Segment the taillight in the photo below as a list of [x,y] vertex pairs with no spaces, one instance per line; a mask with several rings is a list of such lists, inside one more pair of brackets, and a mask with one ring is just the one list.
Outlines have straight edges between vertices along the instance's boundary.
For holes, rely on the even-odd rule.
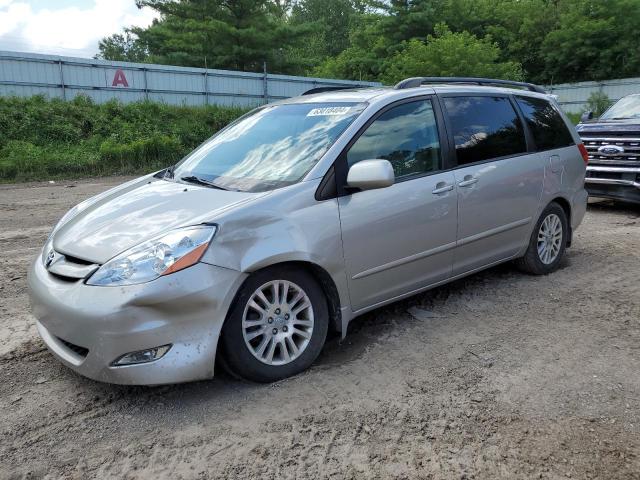
[[589,159],[589,155],[587,150],[583,143],[579,143],[581,144],[578,144],[578,148],[581,154],[585,164],[588,164]]

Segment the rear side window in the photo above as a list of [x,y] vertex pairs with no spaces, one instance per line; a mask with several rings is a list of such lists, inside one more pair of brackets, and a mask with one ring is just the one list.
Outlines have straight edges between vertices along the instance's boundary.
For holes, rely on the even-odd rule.
[[541,151],[573,145],[574,141],[564,121],[559,113],[550,102],[542,99],[527,97],[516,97],[517,102],[524,116],[533,136],[537,150]]
[[440,146],[436,121],[431,101],[427,100],[422,100],[403,104],[394,107],[381,114],[364,132],[351,147],[347,154],[347,160],[349,167],[360,161],[368,159],[386,159],[392,164],[396,179],[400,178],[432,172],[439,169],[440,157]]
[[527,149],[523,127],[509,99],[505,97],[475,96],[471,97],[452,97],[444,98],[445,107],[451,124],[455,144],[458,166],[480,161],[525,153]]

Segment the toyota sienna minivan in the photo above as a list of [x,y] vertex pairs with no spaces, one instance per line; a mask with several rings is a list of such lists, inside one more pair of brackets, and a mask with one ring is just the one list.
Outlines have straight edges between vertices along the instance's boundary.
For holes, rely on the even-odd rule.
[[82,202],[67,213],[54,228],[29,273],[29,288],[39,333],[52,354],[74,371],[96,380],[124,384],[164,384],[211,378],[218,360],[237,376],[268,383],[302,372],[317,358],[329,330],[346,335],[348,323],[359,314],[511,259],[522,269],[533,274],[548,274],[556,270],[585,212],[587,196],[584,183],[587,154],[575,131],[552,98],[535,85],[494,80],[459,78],[412,78],[388,88],[324,91],[258,107],[210,138],[175,166],[124,184]]

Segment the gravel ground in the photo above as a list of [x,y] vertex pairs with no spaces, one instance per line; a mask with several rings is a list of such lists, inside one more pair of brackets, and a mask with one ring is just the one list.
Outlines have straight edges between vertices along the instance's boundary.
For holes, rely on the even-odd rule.
[[29,313],[25,279],[28,262],[37,254],[54,222],[72,205],[125,179],[114,178],[67,183],[0,186],[0,244],[2,248],[0,286],[0,478],[309,478],[489,478],[570,478],[640,479],[640,208],[602,203],[592,204],[560,271],[546,277],[525,276],[506,264],[378,310],[353,321],[345,341],[330,340],[316,364],[302,375],[271,385],[255,385],[219,375],[215,380],[167,387],[123,387],[97,383],[74,374],[54,360],[38,338]]

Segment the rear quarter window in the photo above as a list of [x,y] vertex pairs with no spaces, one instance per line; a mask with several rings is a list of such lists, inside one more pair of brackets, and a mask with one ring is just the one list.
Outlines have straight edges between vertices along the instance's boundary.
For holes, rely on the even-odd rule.
[[537,150],[541,151],[565,147],[575,143],[571,134],[560,114],[551,103],[543,99],[528,97],[523,97],[517,96],[516,100],[525,118],[534,140]]

